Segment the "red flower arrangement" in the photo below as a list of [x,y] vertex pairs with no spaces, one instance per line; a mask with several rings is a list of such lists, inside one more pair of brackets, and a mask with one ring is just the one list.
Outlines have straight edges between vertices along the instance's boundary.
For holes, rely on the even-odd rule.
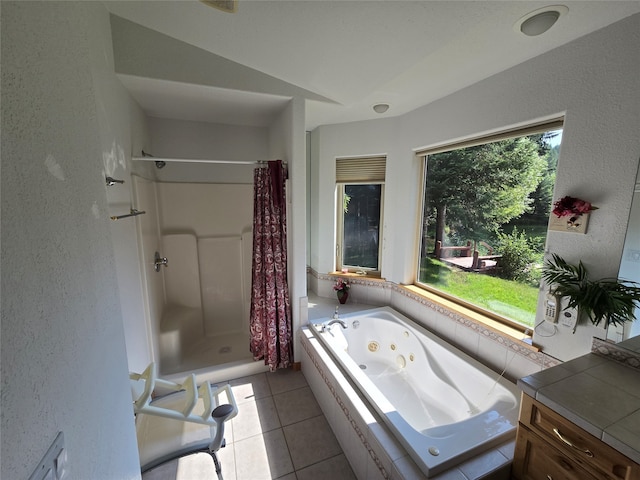
[[559,218],[567,216],[576,217],[583,214],[598,209],[589,202],[570,196],[566,196],[554,203],[554,210],[551,212]]
[[334,283],[333,289],[338,292],[346,292],[348,291],[350,287],[349,283],[341,278],[338,278],[338,279],[335,284]]

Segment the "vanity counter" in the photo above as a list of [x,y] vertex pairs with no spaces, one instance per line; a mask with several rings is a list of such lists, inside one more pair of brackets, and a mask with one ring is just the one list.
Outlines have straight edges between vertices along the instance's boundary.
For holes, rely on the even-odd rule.
[[636,463],[640,463],[640,370],[616,360],[611,356],[591,353],[578,358],[520,379],[517,384],[523,392],[621,453]]

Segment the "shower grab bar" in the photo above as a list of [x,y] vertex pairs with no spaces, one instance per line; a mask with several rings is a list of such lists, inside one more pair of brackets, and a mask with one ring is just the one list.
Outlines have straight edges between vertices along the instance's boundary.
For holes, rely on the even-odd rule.
[[125,218],[146,214],[146,211],[140,211],[136,209],[132,208],[131,209],[129,214],[128,214],[116,216],[110,216],[111,220],[119,220]]
[[116,184],[124,184],[125,182],[126,181],[122,180],[115,179],[109,176],[108,175],[105,179],[106,181],[106,185],[108,186],[112,186]]

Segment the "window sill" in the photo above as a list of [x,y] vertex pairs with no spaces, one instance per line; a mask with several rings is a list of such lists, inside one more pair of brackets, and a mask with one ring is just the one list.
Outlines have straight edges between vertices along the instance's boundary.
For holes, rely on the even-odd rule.
[[397,287],[410,293],[449,310],[475,323],[483,326],[491,330],[500,335],[505,336],[534,352],[539,352],[540,348],[534,345],[530,344],[532,337],[523,333],[524,328],[520,330],[507,325],[471,309],[463,306],[434,293],[413,285],[400,285]]
[[386,280],[377,274],[360,274],[349,272],[351,273],[344,273],[337,271],[327,273],[333,277],[339,277],[349,279],[365,279],[375,281],[385,282]]

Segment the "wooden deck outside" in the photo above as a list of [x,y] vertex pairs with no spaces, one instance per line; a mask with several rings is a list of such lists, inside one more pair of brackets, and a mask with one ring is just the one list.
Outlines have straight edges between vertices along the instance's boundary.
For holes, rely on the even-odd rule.
[[[444,247],[439,240],[436,244],[435,254],[438,259],[446,263],[467,271],[484,272],[495,269],[499,258],[501,258],[501,255],[493,255],[493,248],[485,242],[478,242],[489,250],[489,255],[480,255],[477,249],[476,251],[469,240],[465,246],[450,246]],[[453,256],[454,252],[461,256]]]
[[[478,266],[474,268],[474,257],[471,256],[467,257],[456,257],[440,258],[441,261],[467,271],[477,271],[481,272],[491,270],[495,268],[497,264],[497,259],[492,259],[480,257],[478,258],[479,262]],[[499,256],[490,256],[499,258]]]

